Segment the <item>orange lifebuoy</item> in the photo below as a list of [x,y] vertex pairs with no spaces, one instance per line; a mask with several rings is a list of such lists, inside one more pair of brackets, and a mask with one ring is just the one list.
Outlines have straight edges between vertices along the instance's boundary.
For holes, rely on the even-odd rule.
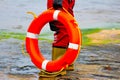
[[[57,10],[49,9],[45,11],[32,21],[32,23],[31,23],[27,32],[26,41],[26,47],[27,51],[29,54],[33,63],[40,69],[43,69],[49,72],[55,72],[61,70],[62,68],[66,68],[66,66],[72,64],[74,62],[78,55],[80,50],[82,38],[81,36],[82,36],[79,28],[78,25],[75,20],[74,17],[67,13],[68,12]],[[40,33],[40,32],[45,24],[51,21],[54,21],[52,20],[57,20],[64,24],[65,28],[66,27],[69,37],[69,44],[68,48],[65,53],[60,59],[55,60],[51,61],[53,60],[46,60],[45,57],[44,57],[39,49],[38,42],[38,36]]]

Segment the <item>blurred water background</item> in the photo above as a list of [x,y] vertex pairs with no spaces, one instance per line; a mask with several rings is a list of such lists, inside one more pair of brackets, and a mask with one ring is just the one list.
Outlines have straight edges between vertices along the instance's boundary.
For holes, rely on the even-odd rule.
[[[80,28],[83,29],[88,28],[111,27],[116,27],[120,26],[120,0],[103,0],[105,1],[99,0],[76,0],[76,5],[75,3],[74,11],[75,17],[78,23]],[[47,0],[21,0],[23,1],[19,0],[16,1],[12,0],[0,0],[0,30],[6,30],[16,32],[20,32],[24,33],[26,32],[28,27],[30,23],[33,19],[33,16],[29,14],[25,13],[28,11],[32,11],[36,13],[38,15],[43,12],[46,8]],[[48,27],[42,32],[47,32],[49,31],[49,27]]]

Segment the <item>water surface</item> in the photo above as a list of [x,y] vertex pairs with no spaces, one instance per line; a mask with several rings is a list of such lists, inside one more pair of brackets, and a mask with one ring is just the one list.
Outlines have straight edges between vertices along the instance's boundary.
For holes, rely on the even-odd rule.
[[[86,28],[104,27],[119,27],[120,25],[120,1],[118,0],[103,0],[105,1],[99,0],[76,0],[76,3],[74,9],[75,17],[81,29]],[[38,15],[44,11],[45,9],[46,11],[46,1],[48,0],[34,0],[36,1],[30,0],[23,0],[25,1],[17,0],[18,1],[10,0],[0,0],[0,29],[5,30],[7,30],[17,32],[26,32],[29,25],[33,19],[32,15],[25,13],[28,11],[32,11],[36,13]],[[48,32],[49,31],[49,27],[47,27],[44,31],[44,32]]]

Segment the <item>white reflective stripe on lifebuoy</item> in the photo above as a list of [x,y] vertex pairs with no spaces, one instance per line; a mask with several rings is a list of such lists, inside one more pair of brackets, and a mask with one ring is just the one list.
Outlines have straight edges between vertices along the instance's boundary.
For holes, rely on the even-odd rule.
[[55,10],[53,15],[53,19],[56,20],[58,20],[58,15],[60,11],[61,10]]
[[42,63],[42,69],[46,70],[47,62],[48,64],[49,60],[44,60]]
[[38,39],[38,34],[34,34],[34,33],[27,32],[27,37],[34,39]]
[[70,43],[69,44],[68,48],[69,48],[73,49],[78,50],[79,45],[78,44]]

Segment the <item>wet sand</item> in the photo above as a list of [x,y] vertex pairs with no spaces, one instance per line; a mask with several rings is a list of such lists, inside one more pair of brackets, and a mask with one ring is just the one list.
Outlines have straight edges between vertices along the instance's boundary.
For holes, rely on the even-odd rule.
[[[75,63],[75,69],[76,70],[67,72],[68,73],[67,76],[58,77],[58,79],[65,80],[65,79],[70,80],[119,80],[120,78],[120,54],[120,43],[110,43],[108,44],[104,44],[94,45],[90,46],[82,47],[80,54],[76,62]],[[0,41],[0,76],[0,80],[38,80],[38,73],[41,71],[35,67],[31,62],[30,58],[29,57],[22,54],[21,49],[21,45],[23,41],[12,38],[8,39],[7,39]],[[45,54],[43,55],[49,59],[51,58],[51,43],[45,42],[39,43],[41,43],[41,51]],[[118,34],[114,33],[111,35],[116,34],[113,36],[118,35],[116,36],[120,35],[118,31]],[[114,37],[114,39],[120,39],[120,36],[119,38]],[[104,29],[103,31],[100,32],[104,32]],[[107,33],[109,31],[108,29]],[[96,32],[95,34],[97,34]],[[97,36],[99,36],[98,34]],[[117,30],[116,31],[117,33]]]

